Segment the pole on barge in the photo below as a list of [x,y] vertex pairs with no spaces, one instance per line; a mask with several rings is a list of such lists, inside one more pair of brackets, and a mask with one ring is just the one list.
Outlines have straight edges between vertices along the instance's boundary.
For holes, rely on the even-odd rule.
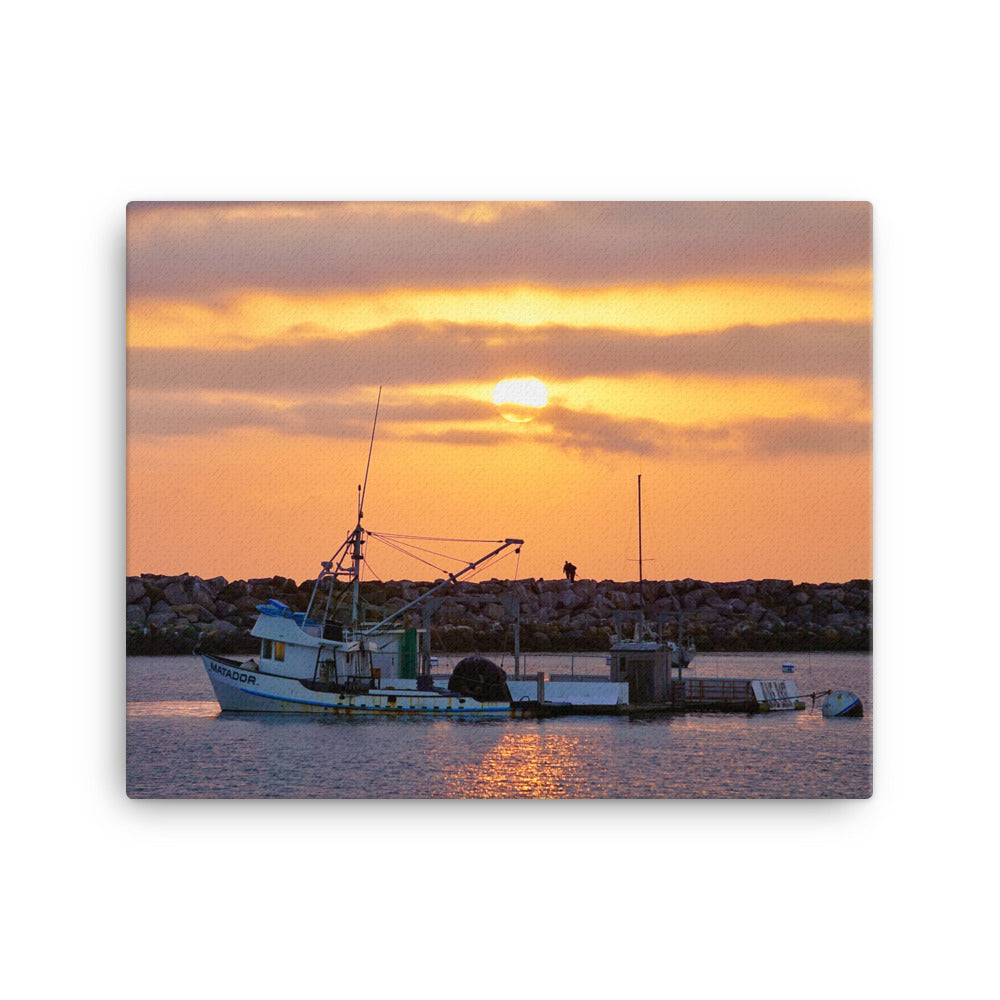
[[641,493],[641,473],[638,476],[638,552],[639,574],[640,598],[642,593],[643,572],[642,557],[642,516]]

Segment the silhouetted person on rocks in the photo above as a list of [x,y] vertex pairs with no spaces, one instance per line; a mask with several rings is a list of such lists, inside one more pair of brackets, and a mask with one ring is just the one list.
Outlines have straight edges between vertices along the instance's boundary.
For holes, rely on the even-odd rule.
[[576,567],[570,562],[566,561],[564,564],[563,570],[567,579],[571,582],[575,582]]

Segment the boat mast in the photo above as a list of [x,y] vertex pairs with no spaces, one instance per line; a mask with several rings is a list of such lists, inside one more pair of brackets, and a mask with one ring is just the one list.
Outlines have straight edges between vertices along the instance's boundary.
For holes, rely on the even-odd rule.
[[352,535],[352,576],[353,580],[352,595],[352,613],[351,620],[354,625],[358,625],[360,609],[360,565],[362,561],[363,532],[361,525],[360,499],[361,487],[359,484],[359,515],[357,524]]
[[363,516],[363,506],[365,497],[380,403],[382,387],[380,385],[378,393],[363,486],[358,485],[358,507],[357,522],[353,535],[352,561],[353,565],[352,622],[356,627],[360,621],[360,575],[362,558],[363,532],[361,524]]
[[643,580],[642,551],[642,516],[641,493],[641,473],[638,476],[638,552],[639,574],[640,594],[641,596],[641,587]]
[[645,626],[643,608],[643,590],[642,586],[643,580],[642,551],[642,518],[641,495],[641,473],[637,478],[638,512],[638,546],[639,586],[638,590],[639,602],[639,617],[636,625],[635,636],[637,640],[642,639]]

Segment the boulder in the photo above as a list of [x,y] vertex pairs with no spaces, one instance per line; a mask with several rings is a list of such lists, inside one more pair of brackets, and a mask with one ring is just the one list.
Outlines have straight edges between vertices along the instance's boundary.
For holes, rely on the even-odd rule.
[[696,610],[698,606],[698,601],[697,594],[689,591],[682,596],[681,601],[681,608],[685,611],[692,612]]
[[163,588],[163,592],[166,602],[172,606],[183,605],[189,603],[189,592],[183,581],[179,580],[174,580],[169,583]]
[[214,614],[210,612],[199,604],[189,603],[172,606],[176,616],[185,618],[192,623],[201,622],[208,623],[214,620]]
[[567,610],[573,610],[578,608],[587,603],[585,597],[571,588],[567,588],[559,593],[558,598],[557,607]]
[[536,631],[529,634],[530,645],[533,650],[541,652],[547,652],[551,650],[552,646],[551,641],[547,633],[540,631]]
[[246,597],[250,592],[249,584],[245,581],[235,581],[221,588],[217,593],[217,598],[234,603],[240,599]]
[[214,598],[210,589],[204,582],[197,580],[192,584],[191,591],[191,602],[199,605],[214,615],[216,610]]
[[673,613],[681,611],[680,603],[674,595],[660,597],[654,604],[655,609],[662,613]]

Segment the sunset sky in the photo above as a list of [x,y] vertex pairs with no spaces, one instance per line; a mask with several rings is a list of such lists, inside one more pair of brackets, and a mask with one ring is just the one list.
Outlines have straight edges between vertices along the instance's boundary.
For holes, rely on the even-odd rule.
[[[555,578],[569,558],[582,578],[626,580],[638,577],[637,476],[642,476],[644,578],[846,580],[872,574],[872,217],[869,203],[772,202],[388,203],[131,203],[127,215],[127,572],[309,579],[354,525],[379,387],[382,393],[365,503],[365,527],[376,532],[469,539],[524,538],[525,546],[486,575]],[[492,399],[501,379],[540,379],[548,402],[513,422]],[[369,576],[425,580],[442,574],[373,539],[368,545]],[[490,546],[464,543],[458,551],[473,559]]]

